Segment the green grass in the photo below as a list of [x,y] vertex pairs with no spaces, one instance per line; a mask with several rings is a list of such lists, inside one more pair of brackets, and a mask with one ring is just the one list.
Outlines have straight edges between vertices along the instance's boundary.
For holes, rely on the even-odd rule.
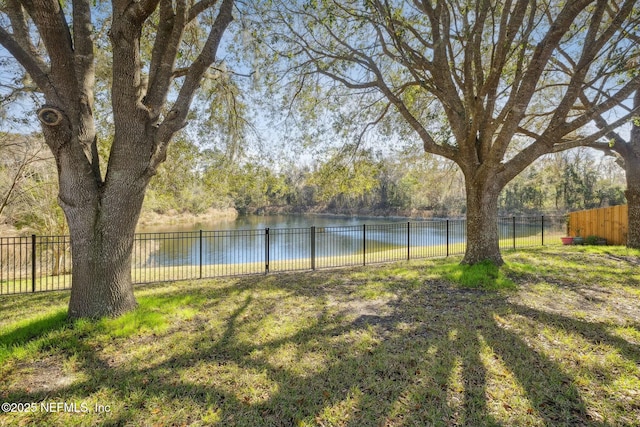
[[0,280],[0,294],[10,294],[27,293],[32,292],[34,288],[38,292],[63,289],[71,284],[71,274],[63,274],[55,276],[37,276],[34,284],[31,278]]
[[434,270],[435,273],[440,275],[444,278],[465,287],[489,290],[515,289],[516,285],[504,272],[493,263],[487,261],[473,265],[448,264],[441,266]]
[[[18,403],[35,402],[37,410],[27,413],[0,413],[0,425],[194,425],[243,426],[484,426],[625,426],[640,425],[640,252],[618,247],[551,247],[505,252],[506,265],[500,270],[489,264],[470,267],[457,265],[459,258],[424,260],[337,270],[157,284],[136,288],[139,309],[117,319],[68,322],[64,317],[68,292],[0,297],[0,402]],[[45,412],[39,402],[75,404],[87,413]]]

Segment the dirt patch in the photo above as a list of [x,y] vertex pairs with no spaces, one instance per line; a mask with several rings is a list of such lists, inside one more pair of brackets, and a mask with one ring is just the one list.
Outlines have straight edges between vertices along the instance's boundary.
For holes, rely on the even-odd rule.
[[29,393],[46,393],[66,388],[72,384],[76,379],[74,375],[69,373],[67,369],[63,366],[63,360],[55,357],[49,357],[44,359],[17,365],[11,377],[16,378],[18,381],[8,385],[8,389],[16,389],[25,391]]
[[607,254],[606,257],[613,260],[621,262],[625,262],[631,265],[633,265],[640,266],[640,259],[636,257],[630,256],[621,256],[609,254]]
[[389,303],[390,298],[367,300],[369,299],[358,299],[340,300],[329,297],[328,306],[336,308],[340,314],[355,316],[383,316],[390,313]]

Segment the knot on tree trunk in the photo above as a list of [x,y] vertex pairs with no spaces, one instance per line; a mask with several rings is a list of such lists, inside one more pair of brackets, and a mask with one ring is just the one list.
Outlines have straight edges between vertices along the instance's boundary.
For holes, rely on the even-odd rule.
[[55,107],[49,106],[43,106],[42,108],[38,109],[37,114],[38,118],[43,125],[50,126],[58,126],[62,121],[64,117],[63,112],[59,109]]
[[45,139],[45,141],[52,151],[56,158],[60,149],[72,139],[72,124],[63,110],[57,107],[49,105],[45,105],[37,110],[37,116],[42,125],[42,129]]

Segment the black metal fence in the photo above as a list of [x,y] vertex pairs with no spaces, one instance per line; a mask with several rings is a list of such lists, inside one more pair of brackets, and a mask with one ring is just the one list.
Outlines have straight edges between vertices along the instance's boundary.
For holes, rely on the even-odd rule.
[[[204,231],[161,233],[140,233],[135,236],[132,261],[132,278],[135,283],[143,283],[257,274],[275,272],[311,270],[463,254],[466,246],[466,222],[463,218],[414,222],[400,222],[384,224],[298,228],[273,228],[245,230]],[[32,236],[26,237],[12,237],[0,238],[0,294],[14,294],[69,289],[71,285],[71,248],[69,236]],[[564,234],[565,217],[502,217],[498,221],[501,250],[543,245]]]
[[27,237],[8,237],[0,238],[0,294],[12,294],[67,289],[71,286],[71,264],[70,241],[69,236],[38,236],[32,235]]

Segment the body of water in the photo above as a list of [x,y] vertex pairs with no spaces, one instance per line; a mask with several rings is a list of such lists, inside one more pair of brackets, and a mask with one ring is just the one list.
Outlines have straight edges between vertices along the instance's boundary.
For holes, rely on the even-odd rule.
[[241,216],[232,221],[148,227],[139,234],[137,240],[139,253],[135,255],[138,265],[178,265],[260,263],[268,259],[272,261],[318,257],[329,257],[378,252],[388,249],[412,246],[432,246],[461,244],[465,239],[464,220],[450,220],[448,230],[446,220],[407,223],[407,219],[302,215],[273,215],[269,216]]

